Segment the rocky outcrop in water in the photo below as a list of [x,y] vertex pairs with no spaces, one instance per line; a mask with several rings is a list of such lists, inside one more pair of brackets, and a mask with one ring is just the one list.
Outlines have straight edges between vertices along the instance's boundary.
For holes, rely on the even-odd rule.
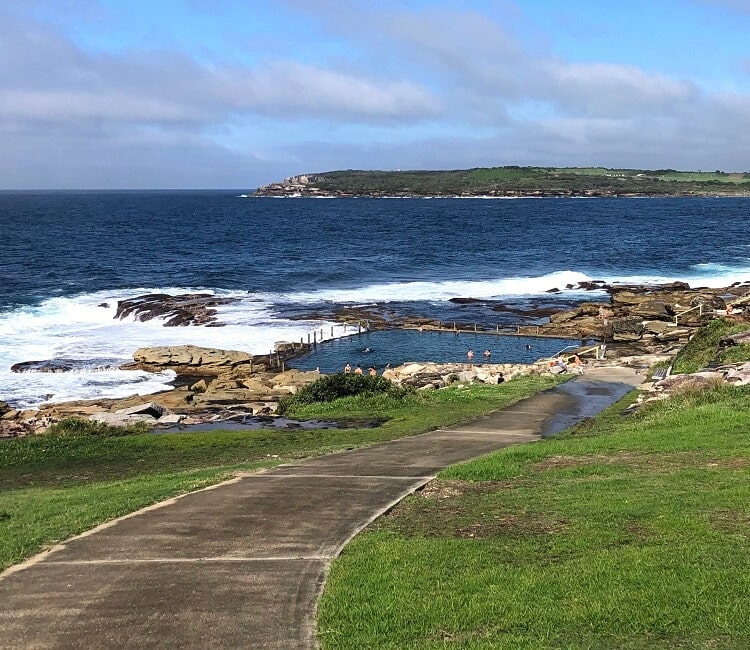
[[18,373],[34,372],[47,373],[82,372],[92,372],[118,369],[122,362],[122,359],[114,359],[110,358],[100,359],[67,359],[61,358],[45,360],[20,362],[12,365],[10,371]]
[[114,318],[122,320],[133,316],[136,320],[145,321],[160,318],[165,320],[164,326],[186,326],[190,325],[219,326],[223,325],[216,316],[216,307],[237,302],[235,298],[218,297],[210,294],[185,294],[174,296],[163,294],[148,294],[119,301]]
[[136,369],[151,372],[160,372],[166,370],[172,370],[178,374],[215,377],[226,371],[243,367],[246,373],[252,373],[253,356],[247,352],[202,347],[189,345],[167,346],[138,348],[133,355],[134,362],[120,366],[125,370],[132,370]]

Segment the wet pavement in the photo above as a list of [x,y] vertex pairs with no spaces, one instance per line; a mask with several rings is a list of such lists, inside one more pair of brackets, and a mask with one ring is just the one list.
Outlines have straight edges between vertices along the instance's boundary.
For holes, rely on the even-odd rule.
[[358,531],[430,480],[441,468],[511,445],[533,441],[600,411],[642,381],[632,370],[600,369],[473,421],[412,437],[289,464],[270,470],[251,474],[165,502],[98,527],[0,575],[0,648],[315,648],[315,610],[331,562]]

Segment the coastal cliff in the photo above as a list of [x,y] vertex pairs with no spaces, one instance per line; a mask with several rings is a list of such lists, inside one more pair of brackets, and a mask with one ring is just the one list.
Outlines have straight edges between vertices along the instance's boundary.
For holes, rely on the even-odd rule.
[[440,171],[380,171],[348,170],[296,175],[279,182],[259,187],[252,195],[258,197],[494,197],[567,197],[656,196],[750,196],[750,173],[701,172],[681,172],[669,169],[660,170],[530,167],[507,166],[503,167]]

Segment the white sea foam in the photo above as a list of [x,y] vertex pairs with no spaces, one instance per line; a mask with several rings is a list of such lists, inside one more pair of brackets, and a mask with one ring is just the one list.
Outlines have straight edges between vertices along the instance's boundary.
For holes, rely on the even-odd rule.
[[597,280],[610,284],[663,284],[678,281],[686,282],[693,287],[703,286],[716,288],[729,286],[736,282],[750,282],[750,266],[732,266],[716,263],[704,263],[693,266],[688,274],[679,276],[663,274],[659,272],[627,275],[589,274],[580,271],[566,270],[533,277],[514,277],[483,280],[422,281],[392,283],[380,283],[346,289],[328,289],[307,293],[289,293],[281,296],[285,301],[303,304],[309,304],[323,301],[327,302],[360,305],[376,302],[397,302],[418,301],[439,302],[461,297],[470,297],[482,299],[511,299],[517,297],[540,295],[557,288],[571,297],[583,292],[576,287],[582,283]]
[[371,302],[436,301],[444,301],[452,298],[465,297],[495,299],[540,294],[554,288],[563,289],[568,285],[574,285],[592,279],[584,273],[567,270],[552,273],[537,277],[516,277],[487,280],[441,281],[432,282],[424,281],[374,284],[354,289],[329,289],[306,294],[292,293],[285,296],[291,301],[305,304],[313,302],[324,301],[361,304]]
[[61,358],[66,359],[119,358],[127,362],[138,347],[188,344],[246,351],[253,354],[263,354],[272,351],[277,341],[304,341],[314,330],[318,339],[331,337],[344,335],[347,331],[340,325],[318,321],[292,321],[274,317],[268,302],[256,300],[243,292],[209,292],[242,299],[240,303],[226,306],[220,318],[228,324],[224,327],[164,327],[162,319],[141,322],[134,319],[122,321],[114,319],[118,300],[146,293],[167,293],[175,295],[196,290],[180,288],[164,289],[140,289],[99,292],[71,298],[51,298],[36,306],[22,308],[0,314],[0,398],[22,407],[33,407],[44,401],[60,401],[125,396],[133,393],[146,394],[166,389],[174,375],[170,373],[157,375],[135,371],[101,371],[89,373],[11,373],[9,367],[18,362]]
[[602,278],[614,284],[660,284],[678,281],[687,282],[692,288],[701,287],[720,288],[729,286],[738,282],[750,282],[750,267],[707,262],[693,265],[689,273],[680,276],[659,274],[647,275],[634,275],[608,279]]
[[[74,297],[48,299],[40,304],[0,313],[0,399],[24,407],[34,407],[42,402],[124,396],[134,393],[147,394],[168,388],[173,375],[114,370],[85,373],[10,373],[10,366],[18,362],[59,358],[70,359],[117,358],[128,361],[137,347],[188,344],[246,351],[253,354],[265,354],[272,350],[277,342],[306,340],[315,331],[317,339],[342,336],[353,331],[340,325],[317,320],[299,321],[282,318],[275,312],[274,305],[284,303],[307,305],[322,302],[356,304],[421,301],[436,304],[458,297],[499,299],[539,295],[556,287],[572,297],[579,291],[565,289],[585,281],[600,280],[610,283],[641,284],[686,281],[692,286],[720,287],[750,280],[750,267],[707,262],[693,266],[686,276],[679,277],[657,273],[623,276],[591,275],[577,270],[563,270],[535,277],[515,277],[480,280],[426,281],[372,284],[349,289],[326,289],[310,293],[250,294],[246,292],[187,288],[145,288],[97,292]],[[114,319],[118,300],[148,293],[182,294],[197,291],[235,298],[239,301],[218,308],[218,315],[225,327],[163,327],[163,320],[140,322],[133,319],[122,321]],[[588,297],[597,297],[597,292],[585,292]]]

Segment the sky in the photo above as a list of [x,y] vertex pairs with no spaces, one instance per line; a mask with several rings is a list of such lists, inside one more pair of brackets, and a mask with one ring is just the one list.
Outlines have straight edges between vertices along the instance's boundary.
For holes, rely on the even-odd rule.
[[249,189],[293,175],[339,169],[453,169],[499,165],[602,166],[615,168],[750,171],[750,0],[348,0],[0,0],[0,189],[197,188]]

